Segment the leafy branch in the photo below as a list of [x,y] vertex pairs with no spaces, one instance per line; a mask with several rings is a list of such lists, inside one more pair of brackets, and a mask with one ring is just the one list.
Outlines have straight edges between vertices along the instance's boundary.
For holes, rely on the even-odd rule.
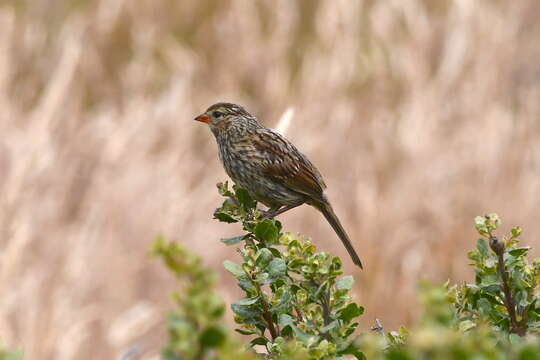
[[224,303],[212,289],[215,281],[213,273],[204,266],[200,258],[193,255],[177,243],[168,243],[160,237],[153,244],[152,250],[180,280],[183,288],[172,295],[177,307],[168,314],[169,342],[161,353],[165,360],[242,360],[269,359],[282,360],[351,359],[389,360],[402,359],[540,359],[540,260],[527,261],[528,247],[519,247],[521,229],[516,227],[500,240],[495,234],[501,220],[494,214],[476,217],[475,225],[480,236],[475,249],[468,254],[475,272],[475,282],[456,285],[433,286],[422,282],[419,291],[423,314],[411,331],[404,328],[386,333],[378,319],[372,333],[357,333],[358,323],[354,320],[364,312],[363,308],[351,300],[349,293],[354,283],[352,276],[344,276],[340,259],[324,252],[316,252],[315,246],[305,237],[284,232],[280,221],[265,218],[247,192],[234,186],[231,190],[226,183],[217,185],[219,192],[225,199],[213,216],[221,222],[241,224],[244,234],[221,240],[224,244],[237,247],[240,262],[225,260],[224,266],[235,278],[244,296],[231,305],[238,333],[250,337],[249,345],[243,347],[223,325]]
[[256,336],[250,342],[250,346],[265,345],[266,356],[277,357],[284,352],[284,346],[292,341],[301,345],[309,354],[324,357],[332,357],[351,354],[361,359],[362,355],[354,338],[350,339],[358,324],[352,320],[363,313],[363,308],[352,301],[348,293],[353,284],[353,277],[343,275],[341,260],[324,252],[317,253],[313,244],[307,239],[282,231],[282,223],[273,219],[264,219],[256,204],[244,190],[234,187],[231,191],[226,184],[218,184],[219,193],[226,198],[221,207],[216,210],[214,216],[218,220],[229,223],[240,222],[246,234],[222,240],[227,245],[241,245],[238,251],[242,259],[241,265],[228,260],[223,265],[237,279],[239,287],[244,291],[245,297],[232,304],[235,320],[239,326],[237,330],[240,334]]
[[478,232],[482,237],[477,241],[477,248],[468,255],[472,262],[476,273],[475,284],[465,284],[453,288],[453,295],[461,328],[467,330],[477,326],[477,321],[487,321],[496,327],[509,333],[525,336],[529,331],[538,332],[540,325],[540,296],[538,291],[540,278],[540,260],[535,260],[531,265],[527,260],[528,247],[519,247],[521,228],[515,227],[500,241],[494,234],[502,222],[496,214],[489,214],[484,216],[475,217],[475,225]]
[[511,327],[510,331],[524,337],[526,333],[526,316],[522,319],[523,321],[518,322],[516,316],[515,303],[510,286],[510,282],[508,277],[508,273],[505,268],[504,259],[504,252],[505,248],[504,244],[495,237],[490,230],[489,235],[489,240],[490,248],[494,251],[498,258],[497,266],[499,275],[501,278],[503,291],[504,295],[503,300],[511,321]]

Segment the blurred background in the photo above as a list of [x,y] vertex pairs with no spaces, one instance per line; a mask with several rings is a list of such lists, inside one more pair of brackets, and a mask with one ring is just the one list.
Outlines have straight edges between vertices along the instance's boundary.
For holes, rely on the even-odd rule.
[[321,249],[343,256],[347,273],[355,274],[355,299],[367,308],[360,327],[366,332],[377,316],[388,330],[413,322],[417,315],[416,288],[419,278],[456,282],[473,278],[465,253],[475,245],[474,216],[495,211],[502,217],[504,231],[517,224],[524,228],[524,242],[540,255],[540,173],[540,3],[535,0],[505,1],[486,0],[230,1],[186,0],[19,0],[0,3],[0,337],[7,346],[23,346],[27,359],[115,359],[129,353],[132,359],[155,359],[166,338],[163,313],[173,305],[167,294],[179,286],[163,266],[148,255],[148,245],[158,233],[187,245],[220,275],[220,292],[228,303],[238,297],[233,280],[222,268],[223,259],[236,257],[235,251],[219,242],[220,237],[239,235],[241,228],[212,221],[213,210],[222,202],[214,184],[227,178],[218,160],[214,137],[205,125],[191,120],[217,100],[240,103],[272,128],[289,108],[295,110],[285,134],[320,168],[328,185],[328,195],[366,265],[363,272],[353,266],[336,235],[318,212],[306,205],[279,217],[288,231],[307,233]]

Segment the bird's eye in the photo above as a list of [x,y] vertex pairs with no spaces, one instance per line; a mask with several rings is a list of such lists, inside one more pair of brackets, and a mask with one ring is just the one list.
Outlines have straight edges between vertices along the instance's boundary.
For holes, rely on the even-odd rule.
[[213,113],[212,111],[212,115],[214,118],[218,118],[222,116],[223,115],[222,113],[218,111],[214,111]]

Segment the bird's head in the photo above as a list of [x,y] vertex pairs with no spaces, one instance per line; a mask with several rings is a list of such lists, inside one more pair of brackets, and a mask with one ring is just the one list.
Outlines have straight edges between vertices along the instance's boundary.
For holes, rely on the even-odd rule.
[[220,102],[211,106],[202,114],[196,117],[195,120],[202,122],[207,123],[215,135],[233,129],[248,129],[252,127],[259,127],[260,125],[255,117],[245,110],[242,106],[230,103],[224,103]]

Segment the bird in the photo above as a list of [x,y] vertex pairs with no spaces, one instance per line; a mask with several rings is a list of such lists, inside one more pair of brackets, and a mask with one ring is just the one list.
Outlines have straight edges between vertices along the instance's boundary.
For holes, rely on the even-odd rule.
[[240,105],[223,102],[219,102],[212,105],[203,113],[194,119],[207,124],[217,140],[219,157],[227,174],[237,186],[246,190],[252,198],[267,206],[269,210],[264,213],[265,217],[271,218],[304,204],[310,205],[321,212],[343,243],[354,264],[363,269],[362,263],[349,238],[324,192],[326,185],[319,171],[306,156],[302,153],[287,139],[276,131],[266,127]]

